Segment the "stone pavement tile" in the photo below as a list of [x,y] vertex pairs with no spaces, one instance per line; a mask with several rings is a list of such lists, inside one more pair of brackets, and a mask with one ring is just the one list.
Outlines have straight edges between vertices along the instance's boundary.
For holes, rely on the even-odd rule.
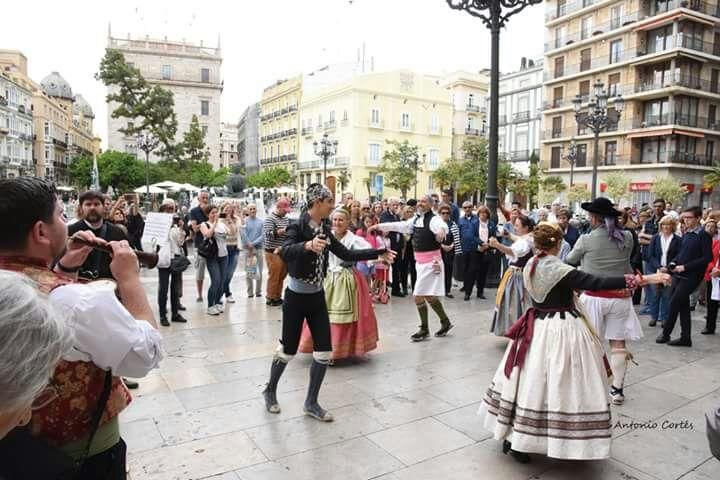
[[489,440],[456,450],[444,455],[429,459],[405,469],[394,472],[394,476],[401,480],[437,480],[441,479],[464,480],[526,480],[548,469],[554,464],[544,457],[535,456],[530,464],[519,464],[501,452],[501,443]]
[[296,480],[296,472],[291,472],[286,466],[274,461],[254,465],[234,472],[239,480]]
[[173,446],[156,449],[129,456],[129,467],[136,479],[156,480],[197,479],[233,471],[254,464],[265,462],[266,458],[244,432],[234,432],[229,434],[217,436]]
[[[268,355],[268,357],[264,357],[212,365],[206,368],[220,381],[224,382],[256,376],[269,375],[271,359]],[[290,371],[290,365],[286,370]]]
[[717,365],[709,365],[701,361],[698,361],[688,365],[674,369],[641,382],[646,385],[667,391],[674,394],[694,400],[720,388],[720,375],[717,374]]
[[239,477],[233,472],[226,472],[226,473],[218,475],[214,475],[210,477],[206,477],[200,480],[239,480]]
[[306,416],[253,428],[246,430],[247,434],[270,459],[275,459],[349,439],[363,436],[382,429],[382,425],[354,407],[345,407],[333,410],[335,421],[328,423],[321,422]]
[[171,390],[178,390],[211,384],[219,381],[211,372],[208,367],[197,367],[184,370],[164,372],[162,375]]
[[155,423],[152,419],[142,419],[131,422],[123,422],[120,428],[121,435],[127,445],[128,453],[132,454],[137,452],[159,448],[164,445],[164,441]]
[[259,398],[246,401],[205,408],[180,414],[162,416],[154,419],[158,430],[168,445],[174,445],[211,436],[243,430],[248,428],[282,420],[281,416],[271,414],[265,411],[264,404]]
[[185,409],[173,392],[148,395],[136,398],[134,398],[129,407],[121,413],[120,420],[124,423],[128,423],[135,420],[152,418],[162,415],[183,412]]
[[276,342],[268,343],[261,343],[257,343],[242,345],[235,345],[227,347],[208,350],[206,358],[208,365],[212,365],[251,359],[262,357],[269,357],[273,353],[276,346]]
[[713,457],[691,471],[686,475],[682,477],[682,480],[717,480],[720,476],[720,461]]
[[492,379],[494,372],[484,372],[486,373],[471,375],[463,378],[442,383],[425,388],[425,390],[444,401],[458,407],[481,401]]
[[365,438],[358,438],[278,459],[278,463],[286,467],[296,480],[314,480],[318,478],[352,480],[366,480],[388,473],[403,467],[402,463]]
[[186,410],[195,410],[208,407],[236,402],[255,398],[257,394],[257,388],[253,383],[246,379],[242,379],[231,382],[218,383],[185,389],[177,390],[175,394]]
[[411,465],[474,443],[472,439],[459,432],[432,418],[427,418],[368,435],[369,439],[400,460],[406,465]]
[[[614,440],[612,445],[611,454],[612,458],[663,480],[677,479],[705,461],[710,457],[705,434],[697,429],[692,431],[684,431],[676,429],[662,429],[663,419],[658,419],[658,427],[651,429],[636,429]],[[676,421],[681,419],[671,413],[666,420]]]
[[574,480],[580,478],[595,480],[655,480],[657,478],[611,459],[607,460],[589,461],[558,461],[557,465],[544,472],[531,476],[532,480]]
[[174,332],[169,332],[164,329],[160,331],[163,335],[163,348],[167,354],[180,354],[187,351],[192,351],[200,349],[207,349],[207,344],[203,341],[201,337],[196,334],[196,330],[186,330]]
[[[334,384],[323,384],[319,394],[319,403],[325,408],[332,411],[344,407],[363,403],[370,400],[370,396],[353,386],[346,383],[338,383]],[[308,379],[305,379],[303,387],[292,392],[278,393],[278,400],[283,410],[279,416],[283,419],[287,419],[304,415],[303,407],[306,396]],[[259,396],[262,389],[258,389],[258,396]]]
[[641,421],[653,419],[668,413],[677,408],[689,403],[689,399],[649,386],[644,383],[639,383],[634,385],[626,386],[624,392],[626,398],[624,404],[620,406],[611,405],[611,409],[614,416],[620,414]]
[[191,352],[184,352],[180,354],[167,355],[162,361],[160,365],[160,372],[183,371],[192,368],[202,367],[208,365],[207,355],[208,357],[207,351],[193,351]]
[[477,414],[480,402],[478,402],[438,415],[433,417],[446,425],[466,435],[476,441],[482,441],[492,437],[491,433],[483,428],[480,418]]
[[133,397],[134,398],[161,393],[169,393],[170,389],[165,380],[162,376],[160,371],[156,369],[147,376],[139,379],[133,379],[139,383],[138,389],[130,391]]
[[350,379],[347,383],[356,387],[372,397],[377,398],[423,387],[437,384],[445,382],[447,380],[440,376],[426,372],[420,368],[406,368],[404,369],[387,372],[375,372]]
[[376,420],[387,428],[442,413],[454,408],[453,406],[441,400],[424,390],[413,390],[357,404],[356,407]]

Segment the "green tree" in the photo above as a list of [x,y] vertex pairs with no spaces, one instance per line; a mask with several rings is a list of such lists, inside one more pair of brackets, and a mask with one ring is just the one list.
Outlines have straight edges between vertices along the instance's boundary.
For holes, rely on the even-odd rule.
[[487,146],[487,141],[483,138],[476,140],[466,140],[463,145],[462,149],[465,157],[462,163],[461,174],[458,183],[458,189],[463,192],[472,195],[478,194],[479,199],[484,198],[487,182],[487,173],[488,162],[487,155],[488,151]]
[[561,193],[567,188],[560,176],[545,176],[540,181],[540,186],[539,199],[542,204],[546,204],[551,202]]
[[349,173],[347,169],[342,169],[337,176],[337,179],[340,185],[341,193],[344,192],[346,186],[348,186],[350,182],[351,176],[350,171]]
[[720,166],[713,166],[711,172],[704,176],[704,180],[707,185],[714,188],[715,187],[720,186]]
[[145,172],[145,162],[128,153],[110,150],[102,153],[98,157],[98,168],[100,176],[100,184],[103,189],[107,189],[108,186],[112,186],[117,192],[128,192],[140,186],[145,184],[146,179]]
[[88,156],[77,156],[72,159],[69,168],[69,176],[71,184],[80,189],[85,189],[89,187],[91,183],[92,168],[93,162],[92,158]]
[[247,187],[264,188],[277,188],[282,186],[291,184],[293,181],[292,175],[284,167],[273,167],[268,169],[264,169],[254,174],[247,177]]
[[228,171],[226,168],[221,168],[216,171],[213,170],[212,165],[207,162],[194,162],[189,165],[190,175],[190,183],[197,186],[204,187],[208,186],[218,187],[223,186],[227,183]]
[[567,195],[568,201],[572,203],[580,202],[589,201],[591,197],[591,193],[584,185],[574,184],[568,188]]
[[672,202],[674,204],[681,204],[688,192],[687,187],[681,184],[675,179],[671,177],[656,177],[653,185],[650,190],[654,197],[655,198],[662,198],[666,201]]
[[538,155],[533,151],[529,160],[529,172],[527,182],[527,194],[530,207],[536,207],[536,200],[539,192],[540,172]]
[[628,198],[630,180],[628,176],[623,173],[624,172],[612,172],[605,176],[603,180],[606,185],[606,194],[617,204],[619,204],[621,200]]
[[180,149],[174,144],[177,128],[177,121],[174,109],[173,93],[158,86],[151,86],[142,75],[138,69],[127,64],[123,55],[120,51],[113,49],[107,49],[95,77],[111,88],[111,92],[105,97],[108,103],[115,102],[117,105],[111,114],[112,118],[124,118],[129,121],[128,125],[119,131],[129,136],[135,136],[143,132],[149,134],[157,144],[147,151],[154,151],[156,147],[160,147],[160,154],[167,158],[177,158]]
[[418,165],[418,153],[419,147],[411,144],[406,139],[403,143],[393,140],[386,140],[387,144],[392,146],[392,149],[385,151],[382,162],[378,171],[384,174],[384,184],[389,187],[400,191],[403,198],[407,198],[407,193],[416,183],[416,173]]
[[433,173],[433,180],[438,186],[442,190],[448,187],[457,192],[458,184],[462,176],[463,172],[463,162],[454,158],[450,158],[441,164]]
[[[523,184],[518,180],[522,180],[522,175],[513,167],[511,163],[505,160],[498,161],[497,181],[499,201],[502,203],[508,190],[512,187],[518,186]],[[517,192],[523,194],[525,192]]]
[[198,119],[196,115],[193,114],[189,128],[183,135],[182,149],[183,151],[183,160],[191,163],[194,162],[207,162],[210,155],[205,143],[205,134],[200,127]]

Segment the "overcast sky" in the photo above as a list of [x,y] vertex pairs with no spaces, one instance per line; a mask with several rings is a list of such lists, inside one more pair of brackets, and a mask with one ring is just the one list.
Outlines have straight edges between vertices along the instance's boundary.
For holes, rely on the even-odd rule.
[[[422,73],[440,74],[460,69],[474,71],[490,66],[489,33],[480,20],[449,8],[445,0],[278,0],[225,2],[218,0],[157,0],[140,2],[135,0],[61,0],[13,1],[0,31],[0,48],[22,50],[28,58],[30,76],[38,82],[51,71],[58,71],[71,84],[74,93],[82,93],[96,112],[96,130],[106,145],[107,111],[104,100],[106,88],[93,78],[105,48],[109,21],[114,35],[124,37],[128,34],[200,42],[214,46],[220,36],[223,58],[224,90],[222,100],[222,120],[235,123],[248,104],[259,100],[263,88],[278,79],[309,72],[329,63],[354,60],[361,45],[365,43],[367,57],[374,56],[376,72],[406,67]],[[517,71],[522,56],[537,58],[542,57],[544,5],[540,3],[511,18],[501,37],[501,72]]]

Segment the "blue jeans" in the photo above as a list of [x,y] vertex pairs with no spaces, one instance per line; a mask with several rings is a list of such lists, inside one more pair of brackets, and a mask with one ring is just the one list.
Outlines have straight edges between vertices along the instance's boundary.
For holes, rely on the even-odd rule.
[[651,288],[653,292],[652,298],[653,302],[650,306],[650,315],[652,319],[661,322],[665,322],[668,316],[670,299],[671,287],[667,286],[661,288],[656,285],[649,285],[645,288]]
[[234,275],[238,262],[239,253],[239,249],[235,246],[228,246],[227,266],[225,272],[223,284],[223,292],[226,297],[232,296],[230,289],[230,284]]
[[[653,312],[653,306],[656,301],[657,289],[656,285],[648,285],[644,287],[645,293],[645,299],[644,306],[642,310],[644,312]],[[656,272],[651,272],[650,266],[648,262],[643,262],[643,272],[647,274],[651,274]]]
[[219,304],[223,293],[223,283],[225,276],[225,272],[227,267],[228,257],[224,256],[225,257],[216,257],[211,259],[207,259],[207,269],[210,275],[211,283],[207,294],[208,304],[208,308],[213,306]]

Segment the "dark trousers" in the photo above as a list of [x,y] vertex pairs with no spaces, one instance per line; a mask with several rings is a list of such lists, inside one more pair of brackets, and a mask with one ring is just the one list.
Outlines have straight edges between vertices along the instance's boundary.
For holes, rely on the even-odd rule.
[[180,302],[180,287],[182,283],[182,272],[173,273],[169,268],[158,268],[159,285],[158,294],[158,299],[159,313],[161,317],[166,317],[167,313],[167,303],[168,291],[170,292],[171,312],[173,316],[177,315],[178,313]]
[[442,251],[441,253],[444,266],[444,273],[445,293],[446,295],[450,293],[452,284],[452,277],[454,261],[454,253]]
[[409,259],[408,264],[408,268],[410,276],[411,282],[411,288],[413,291],[417,280],[416,262],[414,256],[414,255],[410,258]]
[[486,280],[489,262],[489,256],[484,252],[473,251],[464,254],[465,270],[463,290],[467,296],[471,295],[474,286],[477,286],[477,295],[483,295]]
[[716,324],[718,312],[718,308],[720,304],[720,302],[716,300],[711,300],[712,288],[712,280],[707,282],[707,290],[706,297],[707,313],[706,330],[713,332],[716,330]]
[[400,280],[400,287],[403,293],[407,293],[408,289],[409,262],[407,254],[402,258],[398,258],[394,264],[392,268],[399,270]]
[[669,311],[667,320],[663,324],[663,332],[665,336],[670,336],[679,315],[680,318],[681,334],[681,338],[686,339],[690,339],[691,333],[691,327],[690,296],[697,287],[702,279],[702,276],[687,277],[673,276],[672,290],[670,298]]
[[286,288],[283,306],[282,333],[283,352],[288,355],[295,355],[298,349],[304,321],[306,321],[312,336],[314,352],[332,352],[330,325],[324,289],[317,293],[307,294],[300,294]]
[[126,443],[121,439],[116,445],[105,451],[88,458],[85,462],[82,471],[77,475],[72,477],[72,480],[126,480]]
[[[391,294],[397,294],[401,293],[402,289],[402,280],[401,273],[399,268],[392,268],[392,277]],[[395,252],[399,254],[398,250]]]

